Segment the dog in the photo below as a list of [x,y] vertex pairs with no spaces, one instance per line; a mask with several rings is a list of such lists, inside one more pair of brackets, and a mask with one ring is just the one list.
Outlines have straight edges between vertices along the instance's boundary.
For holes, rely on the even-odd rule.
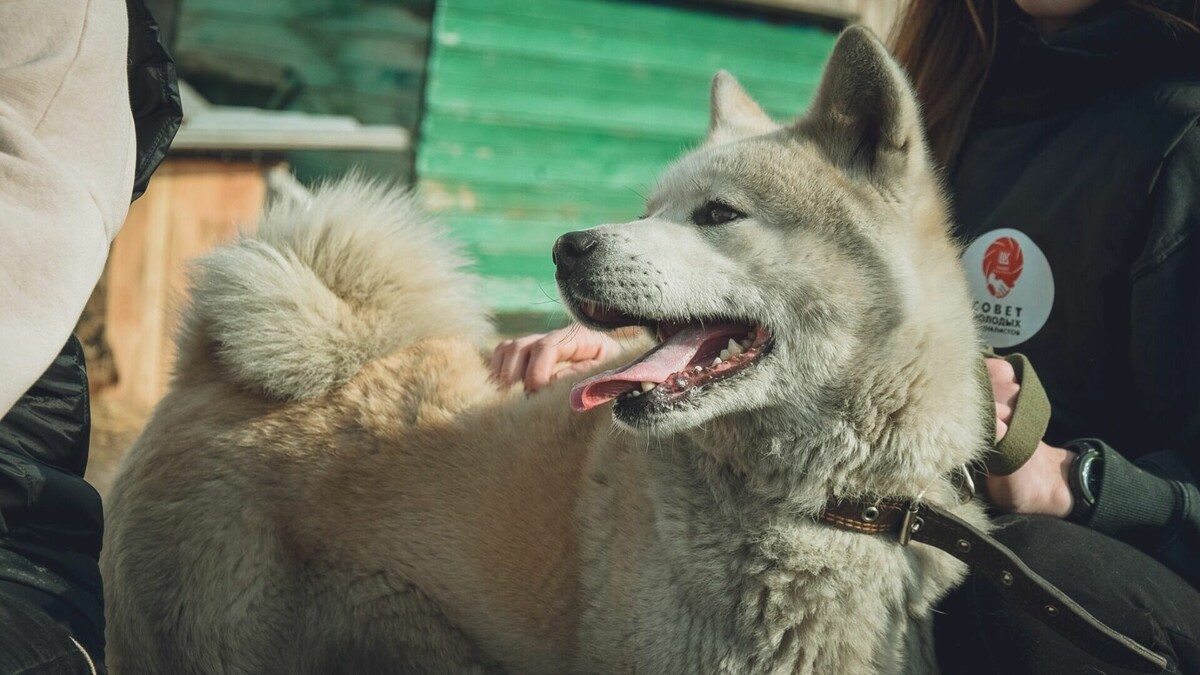
[[174,381],[114,481],[104,553],[110,663],[116,673],[933,673],[932,607],[965,573],[964,566],[939,550],[827,527],[815,519],[830,498],[917,497],[984,528],[982,508],[959,502],[952,474],[991,447],[991,402],[978,377],[980,347],[945,201],[927,152],[913,90],[882,44],[867,29],[850,28],[839,38],[808,114],[794,123],[778,125],[724,72],[714,78],[708,138],[667,170],[636,220],[566,234],[553,245],[560,296],[574,318],[590,327],[644,326],[646,350],[583,380],[559,382],[535,397],[496,390],[481,356],[492,331],[463,256],[401,193],[351,180],[323,187],[310,200],[278,203],[264,213],[256,232],[200,261],[180,338]]

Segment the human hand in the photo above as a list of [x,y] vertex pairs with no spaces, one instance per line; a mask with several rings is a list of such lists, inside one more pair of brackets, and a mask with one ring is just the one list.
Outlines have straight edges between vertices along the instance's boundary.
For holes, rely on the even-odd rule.
[[988,275],[987,282],[989,288],[997,298],[1004,298],[1011,290],[1007,284],[993,273]]
[[1007,361],[997,358],[986,358],[985,362],[991,383],[996,413],[996,435],[995,439],[997,443],[1005,436],[1012,418],[1020,388],[1013,366]]
[[1002,476],[985,476],[985,482],[990,503],[1001,510],[1013,513],[1047,515],[1062,518],[1070,514],[1073,506],[1073,498],[1068,481],[1069,470],[1076,455],[1073,451],[1049,445],[1040,440],[1035,451],[1028,461],[1013,473]]
[[[1073,500],[1068,481],[1069,470],[1076,453],[1040,442],[1028,461],[1013,473],[1002,476],[986,476],[985,482],[991,503],[998,508],[1015,513],[1052,515],[1061,518],[1069,514],[1072,508]],[[996,442],[1000,441],[1007,432],[1019,394],[1020,388],[1012,365],[1003,359],[989,358],[985,360],[991,382],[996,412]]]
[[490,365],[491,378],[504,388],[523,381],[525,393],[530,394],[535,393],[563,374],[586,371],[618,353],[621,349],[619,343],[608,335],[576,324],[548,333],[531,335],[502,342],[495,348]]

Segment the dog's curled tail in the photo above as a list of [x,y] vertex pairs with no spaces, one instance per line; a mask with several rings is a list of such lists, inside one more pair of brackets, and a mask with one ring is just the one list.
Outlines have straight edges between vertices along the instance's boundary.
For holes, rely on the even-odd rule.
[[349,379],[368,362],[427,337],[457,336],[480,343],[492,330],[477,291],[477,279],[464,269],[467,261],[443,232],[423,215],[408,192],[352,177],[317,188],[309,198],[281,199],[263,212],[255,232],[201,258],[192,274],[192,300],[184,318],[176,377],[186,377],[188,350],[203,349],[215,358],[226,376],[245,386],[286,401],[314,397]]

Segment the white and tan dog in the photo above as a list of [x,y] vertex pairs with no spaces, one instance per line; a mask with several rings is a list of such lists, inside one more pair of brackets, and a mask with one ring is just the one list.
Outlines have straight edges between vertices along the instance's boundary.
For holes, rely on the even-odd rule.
[[924,673],[932,671],[931,606],[963,575],[963,566],[939,551],[824,527],[814,519],[829,497],[918,496],[981,525],[978,506],[957,506],[951,472],[982,454],[991,436],[968,297],[908,83],[881,44],[864,29],[849,29],[838,42],[809,115],[787,127],[772,123],[727,74],[715,78],[710,138],[666,172],[639,220],[565,235],[555,247],[561,296],[577,318],[593,326],[644,325],[659,344],[629,365],[531,397],[495,391],[480,353],[490,329],[461,258],[398,194],[348,181],[320,190],[308,204],[279,204],[264,215],[257,232],[200,263],[172,387],[132,451],[112,491],[105,555],[110,662],[117,673],[641,672],[646,673]]

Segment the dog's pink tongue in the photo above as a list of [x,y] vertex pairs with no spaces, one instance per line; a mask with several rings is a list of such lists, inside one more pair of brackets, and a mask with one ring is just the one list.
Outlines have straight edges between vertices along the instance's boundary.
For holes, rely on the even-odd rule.
[[717,336],[728,334],[731,330],[745,333],[745,328],[739,328],[729,325],[712,325],[706,326],[692,325],[684,328],[660,345],[629,365],[601,373],[576,384],[571,393],[571,405],[576,412],[583,412],[603,404],[625,393],[641,387],[641,382],[662,383],[672,374],[686,369],[705,343]]

